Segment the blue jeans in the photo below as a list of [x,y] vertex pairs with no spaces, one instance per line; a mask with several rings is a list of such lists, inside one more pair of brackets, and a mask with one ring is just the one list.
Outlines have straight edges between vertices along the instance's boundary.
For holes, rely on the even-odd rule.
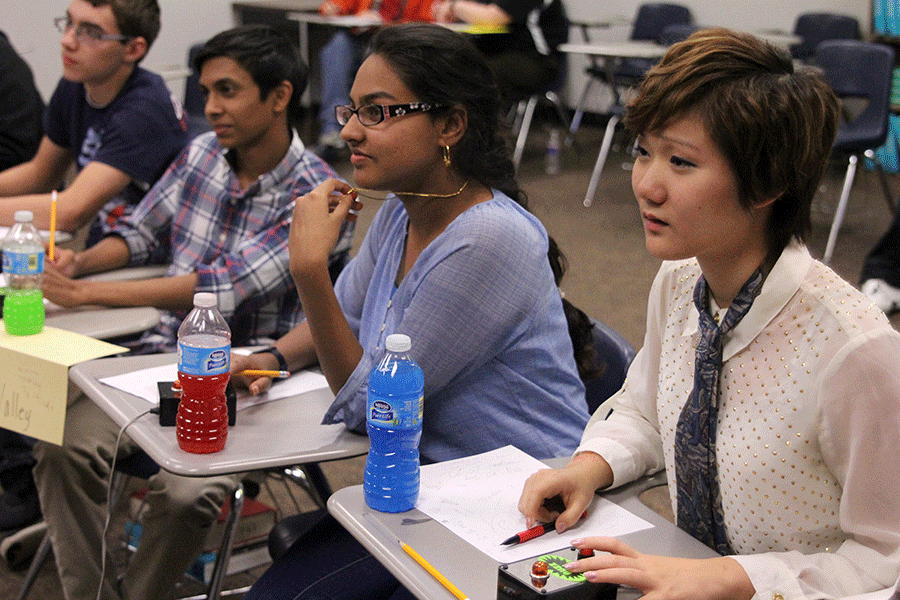
[[343,29],[336,32],[328,43],[323,46],[320,52],[321,78],[321,104],[319,116],[321,136],[340,131],[340,127],[335,119],[334,106],[348,104],[353,79],[362,61],[366,37],[355,35]]

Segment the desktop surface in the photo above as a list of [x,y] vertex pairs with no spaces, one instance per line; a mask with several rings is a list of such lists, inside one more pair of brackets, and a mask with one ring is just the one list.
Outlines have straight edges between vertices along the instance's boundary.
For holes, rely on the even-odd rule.
[[343,425],[320,425],[321,417],[334,398],[329,389],[316,390],[279,400],[254,405],[238,411],[236,425],[229,428],[228,440],[223,450],[213,454],[191,454],[178,448],[174,427],[160,427],[157,414],[142,414],[153,406],[148,401],[100,382],[103,378],[176,362],[176,354],[161,354],[100,359],[79,364],[70,369],[70,380],[77,385],[120,426],[138,418],[127,430],[128,435],[146,451],[163,469],[184,476],[206,476],[256,470],[285,465],[334,460],[365,454],[368,449],[368,437],[349,432]]
[[[365,504],[362,486],[350,486],[337,491],[328,501],[328,511],[417,597],[423,600],[453,600],[454,596],[440,583],[401,550],[394,540],[372,526],[371,520],[376,519],[394,535],[414,549],[427,561],[472,600],[493,600],[497,598],[498,571],[501,564],[479,551],[438,522],[416,509],[403,513],[391,514],[374,511]],[[665,480],[658,477],[647,479],[611,492],[603,493],[604,497],[651,523],[654,527],[622,536],[622,540],[641,552],[690,558],[711,558],[719,555],[644,505],[637,497],[642,491]],[[624,600],[641,596],[635,590],[620,588],[617,598]],[[567,458],[548,461],[553,467],[565,463]]]

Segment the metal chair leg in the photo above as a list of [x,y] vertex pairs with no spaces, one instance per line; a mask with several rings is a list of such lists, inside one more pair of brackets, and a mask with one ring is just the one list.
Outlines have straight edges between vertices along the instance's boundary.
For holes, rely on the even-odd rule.
[[38,575],[38,574],[50,553],[52,546],[49,534],[45,533],[44,537],[30,565],[16,600],[25,600]]
[[208,600],[218,600],[221,595],[224,578],[230,558],[233,540],[244,502],[244,492],[242,484],[239,483],[232,494],[230,507],[225,529],[211,577],[207,596]]
[[518,131],[516,144],[513,157],[513,164],[517,170],[524,152],[525,144],[537,104],[537,98],[533,95],[528,101]]
[[592,173],[588,188],[583,203],[585,207],[591,206],[593,198],[596,192],[599,182],[600,177],[610,149],[615,129],[620,119],[619,114],[611,114],[606,127],[600,151]]
[[858,156],[854,154],[849,157],[847,171],[845,176],[841,194],[830,231],[823,257],[823,263],[830,264],[835,246],[838,233],[845,215],[858,163]]

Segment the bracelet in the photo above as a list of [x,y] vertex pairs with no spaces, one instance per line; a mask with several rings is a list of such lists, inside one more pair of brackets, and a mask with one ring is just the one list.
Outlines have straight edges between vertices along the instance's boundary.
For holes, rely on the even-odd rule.
[[282,353],[274,345],[254,352],[251,354],[271,353],[277,360],[279,365],[279,369],[283,371],[289,371],[288,365],[286,360]]

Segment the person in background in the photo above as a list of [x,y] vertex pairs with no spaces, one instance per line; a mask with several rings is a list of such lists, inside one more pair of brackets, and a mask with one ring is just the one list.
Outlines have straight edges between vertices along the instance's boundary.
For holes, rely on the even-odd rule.
[[[562,258],[540,221],[527,210],[526,197],[515,180],[512,162],[499,129],[499,99],[493,76],[482,55],[467,37],[435,24],[409,24],[383,28],[372,37],[370,48],[351,89],[351,104],[335,109],[342,136],[351,149],[355,188],[332,179],[297,201],[291,229],[291,269],[307,318],[274,345],[291,370],[318,362],[336,396],[323,421],[365,432],[368,375],[384,352],[386,336],[402,332],[412,339],[411,355],[425,372],[424,409],[420,452],[423,462],[443,461],[512,445],[540,459],[569,454],[588,411],[576,362],[590,346],[590,329],[577,328],[572,340],[554,273]],[[335,597],[372,599],[390,596],[400,585],[330,517],[324,517],[307,535],[301,537],[253,587],[246,599]],[[364,198],[374,190],[391,192],[376,214],[359,251],[332,287],[327,270],[327,252],[359,193]],[[271,353],[235,358],[231,370],[279,368]],[[270,382],[240,378],[256,392]]]
[[435,21],[444,23],[461,22],[477,25],[505,27],[507,31],[502,33],[489,33],[474,36],[477,45],[487,57],[498,83],[506,107],[547,87],[559,78],[565,67],[565,57],[556,47],[568,40],[569,23],[561,0],[494,0],[487,2],[475,0],[435,0],[431,10]]
[[64,16],[54,20],[61,33],[63,76],[49,102],[44,119],[44,135],[36,155],[29,161],[0,173],[0,224],[10,226],[16,210],[32,210],[36,227],[48,229],[50,220],[50,190],[61,188],[69,168],[74,166],[78,173],[58,195],[57,229],[72,232],[90,224],[87,245],[95,244],[122,216],[128,215],[188,141],[181,108],[159,76],[138,67],[160,30],[160,11],[156,0],[72,0]]
[[[0,30],[0,170],[4,170],[29,160],[34,156],[42,136],[42,119],[44,103],[35,85],[31,69],[13,47],[4,33]],[[31,473],[33,462],[31,451],[34,442],[32,438],[0,428],[0,534],[18,530],[38,520],[40,516],[39,502]]]
[[36,87],[31,69],[10,43],[4,32],[0,31],[0,171],[4,170],[30,160],[36,153],[42,137],[42,123],[44,103]]
[[860,279],[860,290],[874,302],[876,306],[888,315],[900,310],[900,209],[895,214],[889,227],[865,258]]
[[[216,294],[220,311],[228,321],[234,346],[263,345],[287,333],[303,316],[289,273],[288,238],[294,200],[335,175],[328,165],[305,148],[296,131],[288,125],[301,109],[300,99],[308,74],[294,45],[281,33],[266,26],[246,26],[222,32],[205,43],[195,61],[212,131],[194,139],[136,208],[96,245],[79,253],[60,249],[57,260],[48,264],[44,281],[44,296],[65,307],[92,304],[111,306],[151,305],[164,310],[160,323],[134,343],[134,352],[175,351],[178,327],[189,310],[196,291]],[[238,476],[200,478],[182,477],[161,471],[149,480],[148,509],[143,519],[142,539],[118,589],[112,570],[101,585],[101,533],[106,512],[106,488],[114,455],[123,458],[141,449],[125,435],[117,448],[118,426],[80,391],[67,409],[63,446],[40,442],[35,446],[35,478],[66,599],[162,598],[171,596],[174,584],[197,557],[226,497],[237,486]],[[172,263],[165,277],[150,280],[101,282],[72,279],[76,275],[143,263],[160,248],[167,249]],[[346,221],[335,233],[332,246],[326,252],[326,268],[333,274],[346,262],[354,223]]]
[[648,598],[733,599],[837,599],[893,586],[900,572],[900,484],[895,463],[900,440],[900,335],[866,297],[811,256],[804,243],[811,228],[810,207],[835,137],[839,104],[824,78],[814,70],[794,67],[790,55],[749,35],[716,28],[700,32],[675,45],[645,77],[626,112],[626,124],[638,137],[632,181],[649,253],[664,261],[650,291],[645,342],[632,364],[623,388],[595,413],[572,460],[562,469],[539,471],[527,480],[518,505],[529,524],[554,518],[541,503],[559,494],[566,507],[555,523],[559,533],[574,525],[596,493],[665,469],[677,524],[723,556],[701,560],[646,555],[611,537],[577,537],[571,544],[601,552],[566,566],[590,580],[637,587]]
[[[33,153],[18,165],[6,164],[0,175],[0,225],[12,226],[16,210],[32,210],[36,227],[49,228],[51,203],[50,190],[59,188],[72,164],[79,172],[58,198],[57,228],[69,232],[91,223],[87,244],[96,243],[122,215],[128,214],[188,141],[179,108],[161,78],[138,67],[160,30],[160,11],[156,0],[72,0],[65,15],[55,21],[61,32],[63,74],[44,115],[43,136],[35,147],[33,141],[6,143],[23,134],[40,136],[40,125],[34,121],[42,107],[27,67],[2,38],[0,50],[12,53],[1,72],[4,80],[12,73],[27,90],[3,93],[0,102],[13,103],[21,117],[9,125],[16,134],[0,134],[0,153],[6,158],[8,151]],[[6,493],[0,497],[0,529],[17,529],[38,519],[40,512],[30,471],[32,439],[5,430],[0,433],[0,483]]]
[[[355,74],[361,63],[364,50],[374,27],[351,28],[337,28],[331,38],[320,50],[321,80],[321,90],[319,120],[320,127],[319,140],[315,152],[326,161],[332,162],[345,158],[348,154],[346,145],[340,137],[340,128],[334,120],[334,107],[348,102],[350,88]],[[411,21],[431,21],[431,0],[327,0],[320,5],[320,13],[327,16],[357,15],[387,24]]]

